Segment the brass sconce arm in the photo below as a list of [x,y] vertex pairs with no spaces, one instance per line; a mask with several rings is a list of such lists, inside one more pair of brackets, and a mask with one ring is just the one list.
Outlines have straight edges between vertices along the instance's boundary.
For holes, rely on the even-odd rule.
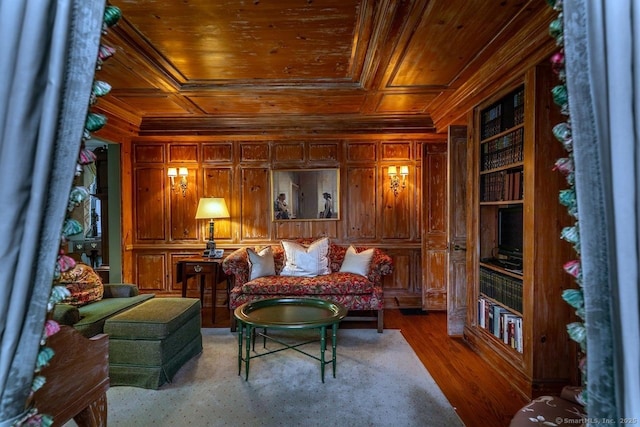
[[167,175],[170,179],[171,183],[170,185],[171,191],[175,191],[175,178],[180,177],[179,185],[182,192],[183,197],[186,197],[186,191],[188,187],[188,179],[187,181],[188,173],[188,169],[184,167],[177,168],[173,167],[169,167],[167,170]]
[[409,168],[406,164],[399,167],[399,174],[398,171],[398,167],[394,166],[389,166],[388,170],[388,174],[390,178],[390,187],[396,197],[399,194],[400,190],[406,188],[406,183],[407,177],[409,173]]

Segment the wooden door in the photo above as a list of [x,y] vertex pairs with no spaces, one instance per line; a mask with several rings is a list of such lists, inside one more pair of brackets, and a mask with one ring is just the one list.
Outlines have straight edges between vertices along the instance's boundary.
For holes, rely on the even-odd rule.
[[449,335],[459,336],[463,335],[467,307],[466,252],[466,209],[467,147],[467,126],[453,126],[449,128],[448,143],[448,264],[447,295],[447,329]]
[[443,311],[447,309],[447,224],[447,144],[424,144],[423,165],[423,215],[422,248],[422,309]]

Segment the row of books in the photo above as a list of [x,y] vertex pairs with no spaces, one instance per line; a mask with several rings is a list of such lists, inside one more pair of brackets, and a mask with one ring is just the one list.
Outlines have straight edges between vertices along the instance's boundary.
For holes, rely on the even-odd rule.
[[509,165],[515,163],[523,161],[524,131],[522,127],[501,137],[482,144],[481,149],[481,171],[489,170]]
[[501,303],[517,312],[522,312],[522,298],[523,292],[522,285],[522,281],[487,268],[480,267],[480,278],[479,276],[480,293]]
[[[481,128],[481,139],[483,140],[492,136],[498,134],[503,131],[503,121],[501,115],[491,119],[484,122]],[[496,109],[492,109],[487,113],[493,113]],[[488,114],[488,116],[492,116],[494,114]],[[501,106],[497,106],[497,108]],[[483,113],[483,117],[485,116]]]
[[521,89],[513,95],[513,125],[515,126],[520,124],[524,122],[524,89]]
[[502,103],[497,104],[492,106],[482,112],[482,124],[483,126],[496,120],[501,118],[502,114]]
[[523,170],[518,171],[509,171],[505,173],[504,177],[503,196],[503,200],[523,200]]
[[523,170],[510,170],[486,174],[481,177],[481,189],[480,200],[484,202],[513,200],[522,200],[523,196]]
[[524,105],[518,105],[514,110],[514,126],[520,124],[524,122]]
[[481,296],[478,300],[478,325],[486,330],[507,345],[521,353],[523,352],[523,344],[522,317],[512,313],[505,308]]
[[485,139],[498,134],[513,126],[523,123],[524,119],[524,89],[519,89],[504,101],[491,106],[481,112],[481,139]]

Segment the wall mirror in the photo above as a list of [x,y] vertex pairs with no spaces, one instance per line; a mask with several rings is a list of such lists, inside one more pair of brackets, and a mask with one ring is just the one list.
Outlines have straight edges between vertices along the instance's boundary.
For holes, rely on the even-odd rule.
[[339,203],[339,169],[293,169],[289,170],[271,170],[272,194],[272,220],[332,220],[339,219],[340,214]]

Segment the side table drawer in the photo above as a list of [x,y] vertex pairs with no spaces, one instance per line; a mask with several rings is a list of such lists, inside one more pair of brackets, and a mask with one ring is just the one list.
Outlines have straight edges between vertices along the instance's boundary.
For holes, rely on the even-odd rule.
[[202,263],[194,262],[192,263],[185,263],[184,267],[184,271],[185,275],[204,274],[210,274],[214,273],[215,264],[207,263]]

